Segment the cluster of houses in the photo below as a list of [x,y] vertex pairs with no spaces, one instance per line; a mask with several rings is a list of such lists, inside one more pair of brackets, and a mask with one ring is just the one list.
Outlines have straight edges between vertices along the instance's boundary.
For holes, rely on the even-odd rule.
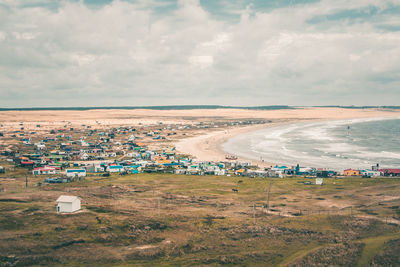
[[[269,121],[239,121],[241,122],[200,123],[196,125],[157,125],[152,127],[144,126],[139,130],[132,126],[103,129],[94,129],[90,126],[84,125],[74,129],[68,124],[62,128],[53,130],[39,137],[35,131],[31,131],[28,135],[20,123],[21,129],[8,134],[11,138],[19,140],[19,144],[0,150],[1,157],[6,159],[7,163],[17,167],[26,169],[36,176],[44,176],[44,183],[65,183],[83,179],[88,175],[97,175],[108,176],[113,173],[122,175],[144,173],[168,173],[190,175],[203,175],[257,177],[275,177],[308,176],[316,177],[316,184],[322,184],[322,178],[342,176],[369,177],[400,177],[400,169],[390,169],[380,168],[378,164],[369,169],[347,169],[342,172],[327,169],[296,166],[282,166],[278,165],[261,169],[246,162],[239,162],[235,156],[227,157],[225,161],[215,162],[199,161],[188,156],[180,155],[176,153],[174,148],[151,149],[148,143],[161,142],[176,135],[180,132],[183,136],[188,130],[192,129],[233,126],[241,125],[267,123]],[[75,212],[81,210],[81,199],[76,196],[68,196],[62,195],[57,200],[56,211],[62,213]],[[5,173],[6,169],[0,165],[0,174]],[[0,132],[0,138],[6,135]],[[41,130],[40,124],[35,127]],[[304,183],[312,183],[308,181]]]
[[[195,127],[200,128],[216,127],[243,124],[266,123],[266,121],[247,121],[243,122],[232,122],[221,125],[212,123],[208,124],[200,123],[196,126],[190,125],[158,125],[151,127],[144,126],[139,130],[132,126],[103,129],[94,129],[90,126],[83,125],[78,129],[66,125],[62,128],[52,130],[40,138],[32,138],[21,131],[15,131],[14,137],[19,134],[19,146],[1,151],[1,154],[16,166],[29,169],[33,175],[41,175],[52,176],[47,181],[57,182],[71,180],[84,177],[89,173],[106,173],[135,174],[144,172],[149,173],[168,173],[198,175],[235,175],[251,177],[281,177],[305,175],[318,177],[351,176],[373,177],[384,176],[400,176],[400,169],[382,169],[377,165],[368,170],[348,169],[340,173],[332,170],[298,166],[276,166],[262,169],[245,162],[238,162],[236,157],[232,157],[220,162],[204,162],[185,156],[177,154],[174,148],[166,148],[157,150],[149,148],[149,143],[158,142],[177,134],[180,130],[187,130]],[[62,179],[54,180],[54,176],[65,177]],[[4,168],[0,166],[0,173],[5,172]],[[40,124],[35,127],[40,128]],[[35,132],[31,132],[33,137]]]
[[[124,152],[120,159],[98,160],[87,159],[76,161],[70,161],[70,153],[59,153],[64,151],[60,151],[56,154],[50,153],[49,155],[38,153],[25,154],[14,158],[14,163],[22,167],[28,167],[34,175],[59,176],[64,177],[64,179],[47,178],[45,182],[68,182],[76,178],[80,179],[88,174],[114,173],[125,174],[150,173],[170,173],[192,175],[235,175],[249,177],[277,177],[300,176],[313,176],[323,178],[341,176],[356,176],[369,177],[392,176],[400,176],[400,169],[382,169],[377,165],[368,170],[346,169],[341,173],[331,170],[318,168],[294,166],[290,167],[286,166],[277,166],[261,169],[256,166],[252,166],[248,163],[235,160],[229,160],[222,162],[206,162],[179,155],[173,151],[167,152],[158,152],[149,150],[142,144],[129,141],[130,149]],[[105,153],[101,148],[95,148],[90,151],[100,153]],[[0,166],[0,173],[4,172],[4,168]]]
[[63,169],[57,166],[44,166],[36,167],[32,170],[32,174],[37,175],[55,175],[62,174],[67,177],[74,178],[84,177],[89,173],[117,173],[121,174],[154,173],[170,173],[192,175],[214,175],[218,176],[225,175],[233,175],[249,177],[277,177],[300,176],[313,176],[323,178],[342,176],[356,176],[365,177],[400,176],[400,169],[383,169],[373,165],[371,169],[347,169],[342,172],[320,168],[293,166],[277,166],[261,169],[246,162],[231,161],[217,162],[211,162],[199,161],[187,157],[183,158],[174,153],[159,153],[152,151],[142,151],[144,152],[129,153],[129,159],[109,161],[99,161],[95,162],[89,161],[72,164],[72,168],[70,167]]
[[381,177],[383,176],[388,177],[386,176],[393,177],[400,177],[400,169],[394,168],[380,168],[378,163],[376,165],[371,167],[371,169],[348,169],[344,170],[343,175],[346,176],[356,176],[369,177],[367,178],[374,177]]

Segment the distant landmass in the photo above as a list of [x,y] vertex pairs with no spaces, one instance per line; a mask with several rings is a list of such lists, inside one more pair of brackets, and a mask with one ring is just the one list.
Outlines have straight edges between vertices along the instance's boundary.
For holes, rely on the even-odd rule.
[[400,109],[400,106],[348,106],[332,105],[328,105],[326,106],[312,106],[315,107],[332,107],[339,108],[356,109],[366,109],[375,108],[392,109]]
[[[211,105],[168,105],[166,106],[124,106],[90,107],[37,107],[15,108],[0,108],[0,111],[24,111],[47,110],[81,110],[108,109],[114,109],[127,110],[138,109],[161,110],[183,110],[206,109],[233,109],[256,110],[271,110],[294,109],[303,108],[307,106],[298,106],[278,105],[262,106],[254,106],[250,107],[242,106],[233,106]],[[325,106],[309,106],[312,107],[330,107],[352,109],[367,109],[372,108],[395,109],[400,109],[400,106],[350,106],[330,105]]]
[[82,110],[105,109],[120,109],[124,110],[137,109],[166,110],[182,110],[205,109],[238,109],[261,110],[270,110],[291,109],[295,109],[295,107],[284,105],[259,106],[253,107],[228,106],[217,105],[172,105],[168,106],[121,106],[99,107],[39,107],[17,108],[0,108],[0,111],[20,111],[43,110]]

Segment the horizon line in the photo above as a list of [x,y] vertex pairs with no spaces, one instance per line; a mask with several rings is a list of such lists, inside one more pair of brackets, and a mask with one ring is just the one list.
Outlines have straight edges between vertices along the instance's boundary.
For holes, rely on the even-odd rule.
[[302,106],[280,105],[251,106],[209,105],[155,105],[153,106],[90,106],[61,107],[25,107],[17,108],[19,107],[0,108],[0,111],[19,111],[54,110],[84,110],[107,109],[127,109],[139,109],[162,110],[180,110],[203,109],[239,109],[262,110],[269,110],[290,109],[294,109],[306,107],[315,107],[328,108],[330,107],[354,109],[382,108],[389,109],[400,109],[400,106],[372,105],[363,106],[349,105],[309,105]]

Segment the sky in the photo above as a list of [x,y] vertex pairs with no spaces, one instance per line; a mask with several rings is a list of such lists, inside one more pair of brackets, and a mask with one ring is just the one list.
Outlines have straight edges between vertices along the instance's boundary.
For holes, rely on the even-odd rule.
[[144,106],[159,105],[234,105],[241,106],[286,105],[300,106],[317,105],[400,105],[400,0],[153,0],[0,0],[0,107]]

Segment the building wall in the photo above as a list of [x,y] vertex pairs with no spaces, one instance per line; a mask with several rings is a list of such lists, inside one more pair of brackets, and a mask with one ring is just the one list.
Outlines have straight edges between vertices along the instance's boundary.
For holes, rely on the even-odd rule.
[[73,212],[72,207],[72,203],[63,202],[59,202],[58,205],[59,209],[56,211],[61,212]]
[[73,202],[59,202],[57,206],[59,207],[59,210],[57,209],[58,212],[74,212],[81,209],[81,204],[79,199],[78,199]]
[[107,168],[107,171],[113,173],[120,172],[124,169],[120,168]]
[[72,207],[73,211],[76,211],[81,209],[81,201],[78,199],[76,200],[72,203]]
[[81,177],[86,176],[86,172],[66,172],[66,176],[70,177],[74,177],[76,176]]
[[359,176],[360,174],[361,173],[357,170],[345,170],[344,173],[345,176]]

